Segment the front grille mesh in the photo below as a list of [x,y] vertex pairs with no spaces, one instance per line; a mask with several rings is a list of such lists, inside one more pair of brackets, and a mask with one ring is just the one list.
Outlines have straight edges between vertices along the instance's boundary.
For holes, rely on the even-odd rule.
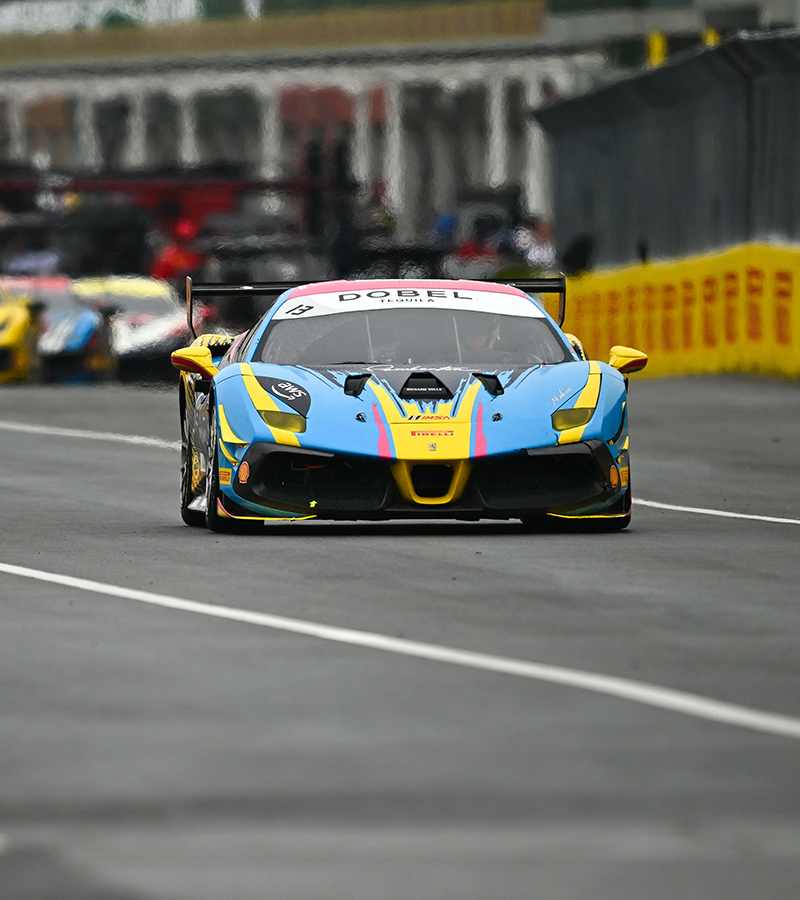
[[595,497],[604,491],[605,483],[602,473],[592,456],[562,455],[544,456],[518,455],[485,460],[475,465],[473,472],[473,483],[486,507],[490,509],[539,509],[578,503],[583,500]]
[[[241,497],[275,509],[338,513],[379,513],[384,510],[411,507],[400,502],[388,462],[366,458],[318,455],[287,450],[265,452],[256,450],[248,455],[252,475],[245,485],[234,481],[235,490]],[[446,507],[514,514],[580,505],[597,500],[609,491],[603,470],[595,455],[586,448],[586,452],[545,455],[519,453],[474,461],[470,478],[462,497]],[[453,468],[445,464],[411,465],[410,474],[414,490],[421,499],[446,496],[452,484]]]
[[264,458],[258,469],[252,488],[259,498],[279,507],[283,504],[291,507],[362,511],[379,510],[384,504],[391,480],[390,472],[385,464],[363,460],[349,460],[337,457],[329,458],[287,453],[271,453]]

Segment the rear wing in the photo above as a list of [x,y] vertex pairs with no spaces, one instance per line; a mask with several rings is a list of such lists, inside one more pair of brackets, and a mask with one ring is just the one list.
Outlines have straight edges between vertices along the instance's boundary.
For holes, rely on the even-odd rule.
[[[272,295],[276,297],[287,290],[309,284],[309,280],[243,284],[201,283],[194,284],[191,277],[186,277],[186,301],[187,321],[192,335],[196,337],[193,321],[193,297],[208,296]],[[559,294],[558,325],[562,326],[565,318],[566,304],[566,278],[563,273],[556,276],[524,279],[486,279],[495,283],[512,286],[525,292],[542,293],[555,293]]]
[[559,326],[563,326],[566,309],[566,276],[561,273],[557,276],[523,279],[504,279],[500,278],[488,280],[514,287],[525,292],[538,293],[557,293],[559,297],[558,317],[557,321]]
[[188,326],[193,336],[197,337],[194,328],[193,316],[194,298],[205,296],[237,296],[272,295],[276,297],[288,289],[307,285],[309,280],[299,281],[273,282],[242,284],[208,283],[193,283],[192,277],[186,276],[186,310]]

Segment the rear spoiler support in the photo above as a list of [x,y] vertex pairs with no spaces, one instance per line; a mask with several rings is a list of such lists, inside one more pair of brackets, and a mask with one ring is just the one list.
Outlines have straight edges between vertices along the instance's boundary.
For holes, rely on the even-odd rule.
[[308,281],[294,281],[241,284],[209,283],[193,283],[192,277],[186,276],[186,310],[188,326],[193,337],[197,338],[193,322],[193,303],[195,297],[210,296],[274,295],[275,297],[292,288],[308,285]]

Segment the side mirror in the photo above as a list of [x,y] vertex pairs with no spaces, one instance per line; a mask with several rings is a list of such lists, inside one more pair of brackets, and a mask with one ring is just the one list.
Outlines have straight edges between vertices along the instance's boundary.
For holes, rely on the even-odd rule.
[[610,349],[609,365],[618,370],[621,374],[626,375],[640,371],[647,365],[648,359],[646,354],[633,348],[622,346],[615,346]]
[[218,370],[213,361],[211,350],[206,346],[191,346],[174,351],[171,355],[171,362],[174,367],[186,373],[199,375],[203,378],[210,380],[217,374]]

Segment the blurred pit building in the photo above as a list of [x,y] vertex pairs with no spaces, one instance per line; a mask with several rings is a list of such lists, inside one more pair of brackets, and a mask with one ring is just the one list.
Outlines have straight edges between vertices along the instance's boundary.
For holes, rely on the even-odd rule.
[[234,171],[265,182],[307,178],[353,187],[363,204],[382,205],[401,240],[422,240],[442,216],[455,213],[465,193],[479,188],[513,191],[524,213],[548,218],[553,214],[546,139],[531,110],[588,91],[665,54],[685,49],[741,28],[769,28],[797,24],[800,5],[794,0],[725,5],[709,0],[523,0],[217,0],[1,0],[0,17],[0,165],[6,173],[15,169],[94,176],[201,170]]

